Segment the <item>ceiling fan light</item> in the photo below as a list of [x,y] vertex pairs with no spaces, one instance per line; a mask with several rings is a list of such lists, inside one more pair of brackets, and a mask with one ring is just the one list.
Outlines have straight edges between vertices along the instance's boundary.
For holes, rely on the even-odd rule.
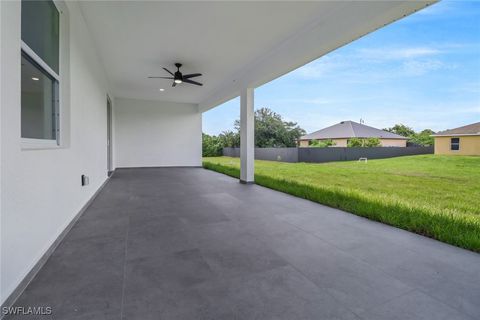
[[175,79],[174,82],[178,84],[181,84],[182,82],[183,81],[179,79]]

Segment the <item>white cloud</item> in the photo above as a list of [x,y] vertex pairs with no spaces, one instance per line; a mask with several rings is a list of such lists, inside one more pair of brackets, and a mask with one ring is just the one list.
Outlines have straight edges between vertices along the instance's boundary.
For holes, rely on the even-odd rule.
[[315,78],[319,78],[345,69],[351,66],[351,65],[345,57],[344,55],[337,54],[333,55],[329,55],[325,56],[294,71],[293,74],[301,77],[310,79]]
[[431,71],[434,71],[442,69],[451,69],[455,67],[452,65],[447,65],[441,61],[437,60],[430,59],[428,60],[408,60],[403,63],[403,71],[405,75],[416,76],[420,76],[425,74]]
[[[442,62],[442,56],[452,50],[465,47],[457,44],[444,44],[441,46],[422,46],[371,48],[363,48],[347,53],[332,53],[302,67],[294,71],[291,75],[306,79],[318,79],[333,76],[342,79],[350,83],[361,83],[367,80],[370,82],[380,82],[388,79],[405,76],[414,76],[423,75],[429,72],[444,69],[452,69],[456,66]],[[368,79],[365,79],[365,75],[368,75]]]
[[462,114],[463,113],[473,113],[476,114],[477,112],[480,117],[480,105],[477,106],[467,107],[460,108],[456,113]]
[[357,50],[357,58],[372,60],[382,61],[391,60],[399,60],[416,58],[420,57],[433,56],[442,53],[442,51],[436,48],[430,47],[393,47],[391,48],[364,48]]
[[360,97],[356,98],[336,99],[323,98],[317,97],[319,98],[313,98],[305,99],[301,98],[297,99],[282,99],[281,102],[299,103],[318,106],[319,105],[331,106],[348,105],[356,104],[356,103],[368,101],[372,101],[376,99],[376,97]]
[[297,101],[299,102],[317,105],[330,105],[334,103],[338,103],[338,101],[329,100],[329,99],[318,98],[315,98],[311,99],[301,99]]
[[463,83],[457,86],[450,89],[449,91],[452,92],[468,93],[479,94],[479,98],[480,96],[480,82],[466,82],[468,83]]

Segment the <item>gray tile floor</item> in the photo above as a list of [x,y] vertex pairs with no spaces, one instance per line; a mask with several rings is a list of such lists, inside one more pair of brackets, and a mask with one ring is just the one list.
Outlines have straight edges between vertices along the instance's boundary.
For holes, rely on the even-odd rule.
[[402,319],[446,319],[480,319],[480,255],[340,211],[254,185],[242,185],[235,179],[199,168],[118,169],[106,186],[70,232],[17,302],[18,306],[52,306],[54,315],[49,317],[27,316],[22,319],[242,319]]

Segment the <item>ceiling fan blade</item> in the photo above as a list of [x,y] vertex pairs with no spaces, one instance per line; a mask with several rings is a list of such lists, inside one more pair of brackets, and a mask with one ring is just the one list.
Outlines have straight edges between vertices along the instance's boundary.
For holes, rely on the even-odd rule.
[[160,77],[150,76],[147,78],[153,78],[168,79],[173,79],[175,78],[169,77]]
[[166,68],[164,66],[163,69],[173,76],[174,76],[174,74]]
[[192,84],[200,86],[203,86],[203,84],[192,80],[184,79],[183,82]]
[[183,75],[183,79],[187,79],[195,77],[202,76],[202,74],[200,73],[193,73],[195,74],[191,74]]

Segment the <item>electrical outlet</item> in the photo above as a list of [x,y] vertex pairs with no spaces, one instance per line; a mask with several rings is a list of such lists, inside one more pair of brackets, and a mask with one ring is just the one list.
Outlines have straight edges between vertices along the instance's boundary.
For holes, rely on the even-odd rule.
[[81,175],[81,185],[84,186],[88,185],[89,183],[89,177],[85,175]]

